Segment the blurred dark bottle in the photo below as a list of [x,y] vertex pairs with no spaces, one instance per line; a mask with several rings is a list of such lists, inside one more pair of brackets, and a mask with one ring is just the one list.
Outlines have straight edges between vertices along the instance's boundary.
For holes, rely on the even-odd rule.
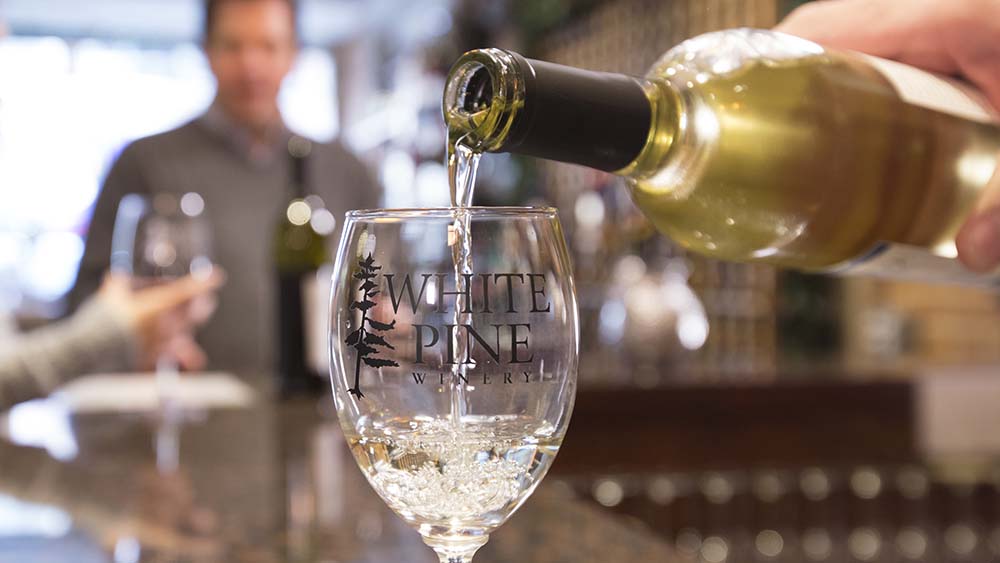
[[311,359],[315,355],[310,352],[310,327],[313,319],[311,303],[317,293],[317,271],[327,260],[327,238],[315,229],[312,219],[319,212],[326,212],[320,199],[307,193],[307,160],[312,148],[311,141],[294,136],[288,146],[292,199],[284,210],[275,227],[273,255],[277,278],[277,313],[279,350],[277,359],[278,389],[283,397],[307,394],[320,394],[324,388],[324,381]]

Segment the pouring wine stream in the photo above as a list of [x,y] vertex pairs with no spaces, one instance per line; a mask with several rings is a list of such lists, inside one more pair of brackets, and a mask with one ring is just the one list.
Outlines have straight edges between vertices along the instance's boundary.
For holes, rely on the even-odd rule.
[[451,413],[452,423],[456,431],[460,431],[461,422],[468,409],[466,393],[467,369],[466,358],[471,356],[469,349],[470,343],[468,338],[461,338],[458,328],[466,324],[471,325],[471,307],[468,301],[471,296],[465,285],[471,282],[473,273],[471,232],[468,208],[472,203],[477,170],[481,154],[462,144],[462,138],[448,141],[447,154],[450,189],[455,220],[449,229],[448,242],[452,249],[455,275],[456,299],[453,325],[457,328],[451,336],[456,356],[456,362],[452,368],[451,395]]

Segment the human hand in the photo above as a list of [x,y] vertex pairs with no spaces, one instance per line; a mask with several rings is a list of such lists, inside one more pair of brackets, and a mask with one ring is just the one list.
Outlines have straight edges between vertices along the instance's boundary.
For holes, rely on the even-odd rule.
[[129,277],[116,274],[109,274],[100,288],[97,298],[103,300],[120,312],[135,335],[139,350],[139,363],[142,368],[151,368],[162,354],[169,354],[182,369],[193,370],[202,369],[206,362],[205,354],[194,340],[192,330],[208,319],[214,307],[214,291],[224,283],[224,274],[216,268],[209,276],[188,276],[166,283],[140,289],[133,289]]
[[[1000,0],[824,0],[803,5],[794,11],[777,26],[775,30],[808,39],[833,48],[850,49],[897,61],[938,73],[960,77],[976,86],[996,108],[1000,109]],[[989,182],[975,210],[962,227],[956,239],[960,260],[972,270],[983,272],[1000,266],[1000,171]]]

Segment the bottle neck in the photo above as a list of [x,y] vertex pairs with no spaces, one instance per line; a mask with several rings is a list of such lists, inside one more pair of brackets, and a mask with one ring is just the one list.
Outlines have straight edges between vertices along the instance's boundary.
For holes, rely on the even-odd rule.
[[290,184],[293,199],[305,199],[308,194],[307,191],[307,162],[312,150],[312,143],[307,139],[296,135],[289,140],[287,149],[289,170]]
[[451,143],[459,141],[475,150],[513,153],[577,164],[611,172],[625,168],[637,158],[647,143],[652,123],[653,111],[642,80],[623,75],[595,72],[525,58],[515,53],[494,49],[471,51],[460,58],[449,74],[444,103]]
[[290,190],[291,194],[294,199],[303,199],[307,196],[305,185],[305,157],[291,155],[289,160],[290,170]]

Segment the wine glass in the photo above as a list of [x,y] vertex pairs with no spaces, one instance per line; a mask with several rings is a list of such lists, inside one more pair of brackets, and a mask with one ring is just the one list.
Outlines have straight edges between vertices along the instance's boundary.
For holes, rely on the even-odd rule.
[[566,431],[575,399],[579,332],[575,290],[562,230],[554,208],[472,208],[357,211],[347,213],[333,278],[330,333],[331,369],[334,397],[341,425],[354,457],[373,488],[394,511],[421,534],[425,543],[437,552],[444,563],[468,563],[490,534],[524,503],[550,467]]
[[[124,195],[119,204],[112,237],[111,272],[129,276],[135,289],[167,282],[186,275],[208,276],[213,268],[210,231],[205,216],[203,199],[196,192],[182,194],[160,193],[150,196],[135,194]],[[160,421],[155,440],[158,466],[165,472],[172,472],[177,466],[179,431],[182,415],[173,405],[179,378],[178,364],[171,350],[177,342],[167,342],[155,363],[156,384],[161,404]],[[157,322],[165,324],[178,323],[187,324],[194,320],[203,320],[211,314],[215,305],[213,296],[202,296]],[[170,330],[175,339],[190,338],[189,333]]]

